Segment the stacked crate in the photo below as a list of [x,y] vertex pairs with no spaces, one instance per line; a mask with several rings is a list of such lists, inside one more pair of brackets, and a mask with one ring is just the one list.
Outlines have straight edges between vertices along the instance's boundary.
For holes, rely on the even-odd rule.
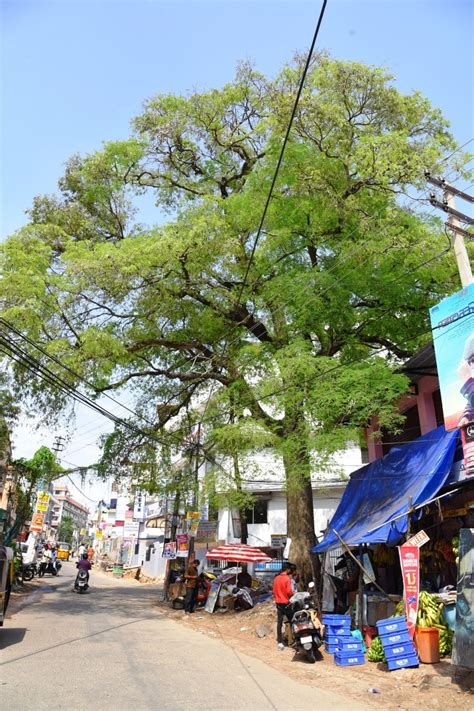
[[365,660],[362,648],[362,643],[350,634],[351,620],[350,615],[325,614],[322,619],[325,626],[325,650],[334,655],[334,659],[335,663],[341,666],[348,666],[364,664]]
[[406,618],[402,616],[381,620],[377,622],[377,628],[390,672],[400,668],[419,666],[419,662],[417,654],[407,626]]

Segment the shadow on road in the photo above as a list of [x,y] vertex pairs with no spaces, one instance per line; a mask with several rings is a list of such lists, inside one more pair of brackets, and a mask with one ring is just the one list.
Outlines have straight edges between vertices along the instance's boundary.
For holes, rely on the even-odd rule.
[[54,595],[43,595],[39,604],[45,612],[52,612],[58,616],[93,615],[99,617],[103,614],[129,620],[160,616],[153,604],[160,597],[160,590],[155,586],[131,585],[124,581],[123,587],[120,582],[110,581],[102,576],[98,577],[96,586],[93,571],[90,580],[90,587],[86,594],[78,595],[73,589],[74,577],[69,577],[55,579],[54,584],[45,586],[45,592],[54,592]]
[[25,636],[27,628],[10,628],[4,627],[0,633],[0,650],[3,650],[9,647],[13,646],[22,642]]

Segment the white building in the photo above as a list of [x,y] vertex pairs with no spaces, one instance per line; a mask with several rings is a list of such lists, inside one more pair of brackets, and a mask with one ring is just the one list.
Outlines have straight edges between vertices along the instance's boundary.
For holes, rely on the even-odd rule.
[[53,507],[51,521],[51,527],[57,529],[65,516],[69,516],[73,519],[74,532],[78,535],[81,529],[86,529],[88,520],[89,510],[87,507],[73,499],[67,486],[63,485],[56,485],[54,489]]
[[[244,483],[243,489],[254,494],[255,502],[252,508],[247,511],[248,544],[260,547],[281,547],[281,541],[287,537],[287,504],[285,488],[285,478],[282,460],[269,451],[250,456],[239,463]],[[334,513],[343,494],[349,475],[363,464],[361,449],[354,445],[336,454],[320,469],[314,467],[312,478],[314,519],[316,536],[320,537]],[[233,509],[221,508],[218,515],[218,540],[230,543],[240,541],[240,523],[238,511]]]

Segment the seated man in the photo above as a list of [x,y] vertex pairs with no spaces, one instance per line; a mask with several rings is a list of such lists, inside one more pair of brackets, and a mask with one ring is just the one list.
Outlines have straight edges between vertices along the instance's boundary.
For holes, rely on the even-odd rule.
[[242,566],[242,571],[238,574],[237,579],[237,587],[241,588],[246,587],[251,588],[252,584],[252,577],[248,572],[247,567],[244,563]]

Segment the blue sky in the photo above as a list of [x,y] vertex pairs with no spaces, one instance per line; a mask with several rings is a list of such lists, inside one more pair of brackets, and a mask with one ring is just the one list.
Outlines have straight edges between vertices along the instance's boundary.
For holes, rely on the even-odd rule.
[[[237,61],[250,58],[264,72],[274,74],[295,50],[308,48],[322,2],[306,0],[200,1],[185,2],[93,0],[46,2],[39,0],[0,0],[2,35],[1,40],[1,158],[2,170],[0,240],[25,223],[24,212],[36,194],[53,192],[65,161],[75,152],[86,153],[100,147],[102,141],[127,137],[130,119],[139,112],[143,100],[159,92],[185,92],[219,86],[232,79]],[[395,74],[400,91],[421,90],[450,120],[455,137],[461,145],[474,135],[472,92],[473,68],[472,2],[462,0],[329,0],[318,44],[338,57],[386,66]],[[109,428],[109,421],[79,409],[75,435],[65,451],[64,460],[83,465],[97,460],[98,451],[95,442],[99,433]],[[30,456],[40,444],[51,445],[58,430],[34,430],[25,423],[15,432],[16,456]],[[148,221],[155,219],[149,203],[146,208]]]
[[[303,50],[309,45],[321,3],[309,0],[197,1],[90,0],[46,2],[42,0],[0,0],[2,15],[2,177],[0,239],[25,223],[24,211],[36,194],[53,192],[64,163],[71,154],[89,152],[99,147],[103,140],[127,137],[130,119],[138,112],[144,99],[158,92],[183,92],[217,86],[231,80],[238,59],[251,59],[263,72],[274,73],[298,49]],[[390,67],[402,91],[420,89],[450,119],[456,139],[462,144],[473,135],[473,4],[465,0],[329,0],[318,46],[327,49],[335,56]],[[154,220],[153,212],[147,208],[147,219]]]

